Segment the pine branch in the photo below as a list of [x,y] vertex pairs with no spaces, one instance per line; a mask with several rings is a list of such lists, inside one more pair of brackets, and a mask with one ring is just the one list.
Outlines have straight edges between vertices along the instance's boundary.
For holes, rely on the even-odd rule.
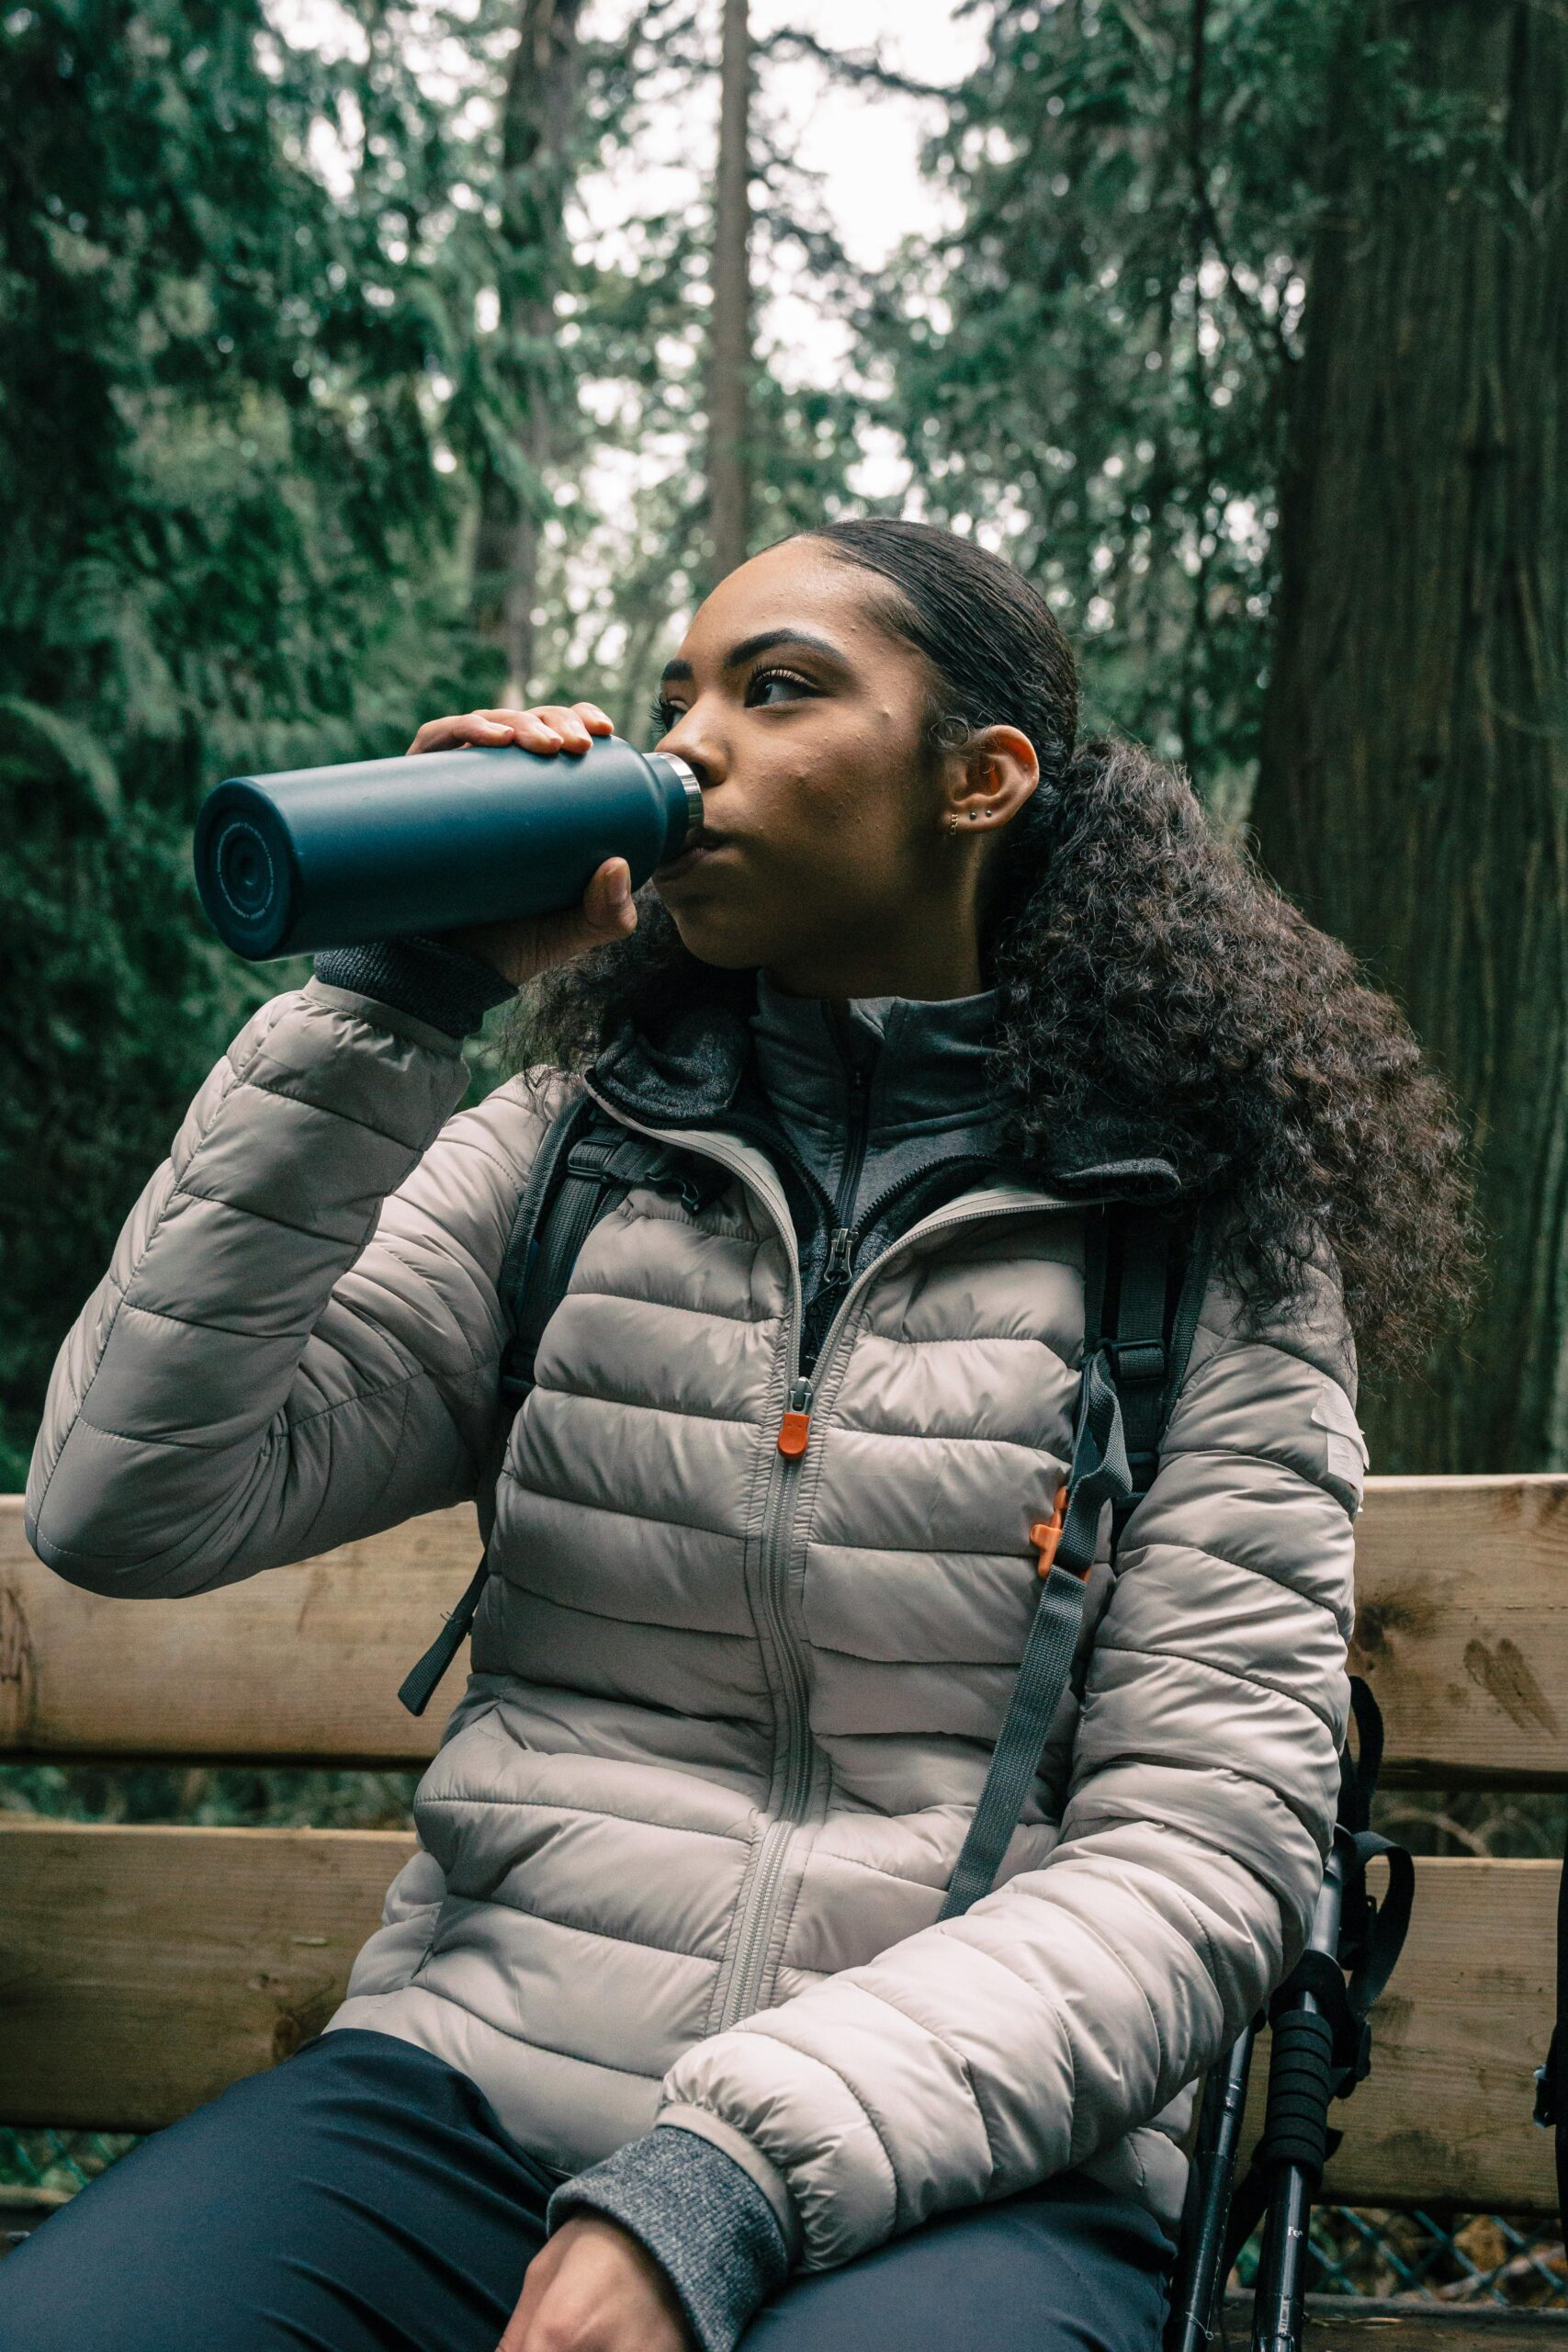
[[1280,322],[1269,318],[1255,296],[1239,282],[1213,198],[1205,152],[1205,85],[1208,0],[1191,0],[1191,30],[1187,91],[1187,141],[1192,196],[1200,244],[1206,240],[1225,274],[1226,283],[1257,355],[1265,367],[1289,367],[1294,363]]
[[953,96],[956,85],[928,85],[885,64],[877,51],[839,51],[829,48],[813,34],[800,28],[783,27],[757,39],[753,46],[759,55],[813,59],[826,69],[829,78],[854,86],[868,84],[906,96],[940,99]]

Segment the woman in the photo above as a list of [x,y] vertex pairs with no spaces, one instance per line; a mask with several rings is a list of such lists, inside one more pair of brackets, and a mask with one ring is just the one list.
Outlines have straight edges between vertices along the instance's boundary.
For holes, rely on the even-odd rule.
[[[706,599],[661,684],[659,728],[704,787],[704,833],[635,906],[613,858],[568,916],[334,956],[255,1015],[204,1088],[59,1359],[28,1495],[31,1540],[73,1581],[123,1595],[192,1593],[472,1497],[492,1565],[468,1687],[416,1804],[420,1840],[326,2035],[126,2158],[4,2267],[0,2345],[491,2352],[673,2352],[673,2347],[1150,2347],[1156,2341],[1192,2085],[1301,1948],[1334,1813],[1361,1446],[1350,1340],[1408,1347],[1462,1283],[1455,1129],[1396,1012],[1209,830],[1187,786],[1127,746],[1076,743],[1075,670],[1046,605],[999,558],[923,525],[862,521],[799,534],[745,564]],[[1085,1232],[1100,1204],[1145,1190],[1207,1212],[1220,1248],[1154,1485],[1093,1581],[1090,1631],[995,1892],[958,1919],[936,1918],[1002,1717],[1038,1587],[1028,1530],[1048,1516],[1067,1454],[1083,1336]],[[499,1267],[534,1151],[581,1067],[616,1121],[673,1138],[708,1180],[680,1195],[642,1186],[590,1234],[501,1460]],[[535,1067],[459,1117],[461,1035],[523,981]],[[511,741],[570,756],[611,722],[582,704],[434,722],[415,748]],[[789,1405],[810,1411],[804,1453],[776,1443]]]

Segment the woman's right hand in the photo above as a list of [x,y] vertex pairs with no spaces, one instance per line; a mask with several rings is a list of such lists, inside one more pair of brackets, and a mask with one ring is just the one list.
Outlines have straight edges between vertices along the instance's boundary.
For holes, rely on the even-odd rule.
[[[626,859],[606,858],[590,879],[578,906],[540,916],[471,927],[441,935],[451,944],[491,964],[517,987],[550,967],[632,932],[637,922]],[[525,710],[486,709],[425,722],[419,729],[410,748],[414,754],[461,747],[495,748],[513,741],[528,752],[546,754],[586,752],[592,738],[614,733],[613,721],[596,707],[582,701],[570,706],[540,706]]]

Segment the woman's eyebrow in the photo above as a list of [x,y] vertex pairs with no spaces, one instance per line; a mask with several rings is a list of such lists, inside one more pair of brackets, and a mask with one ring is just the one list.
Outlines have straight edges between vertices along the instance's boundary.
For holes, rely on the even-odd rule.
[[[824,655],[842,668],[846,658],[831,641],[802,629],[783,628],[756,634],[736,644],[724,658],[722,668],[727,672],[737,670],[759,654],[784,645],[802,646]],[[660,684],[691,681],[694,675],[691,663],[678,657],[667,664],[660,676]]]

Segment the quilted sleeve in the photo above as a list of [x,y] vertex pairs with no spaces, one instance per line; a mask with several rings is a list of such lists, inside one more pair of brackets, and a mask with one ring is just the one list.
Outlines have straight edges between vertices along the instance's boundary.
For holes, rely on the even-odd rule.
[[1044,1865],[1014,1875],[962,1917],[931,1927],[683,2054],[666,2080],[661,2120],[697,2131],[737,2157],[800,2223],[808,2269],[835,2266],[945,2209],[1008,2195],[1102,2155],[1120,2182],[1173,2218],[1185,2168],[1168,2128],[1147,2128],[1235,2037],[1302,1948],[1331,1831],[1348,1694],[1344,1661],[1351,1617],[1352,1529],[1365,1457],[1353,1407],[1354,1372],[1337,1287],[1325,1274],[1289,1323],[1247,1335],[1232,1299],[1213,1285],[1156,1481],[1124,1531],[1115,1580],[1090,1657],[1060,1842]]
[[549,1089],[514,1081],[475,1111],[451,1119],[467,1071],[454,1039],[413,1017],[317,979],[261,1007],[211,1073],[122,1228],[108,1269],[60,1349],[28,1483],[27,1531],[39,1555],[73,1584],[130,1597],[190,1594],[320,1552],[471,1495],[494,1430],[502,1326],[498,1270],[529,1161],[550,1111]]

